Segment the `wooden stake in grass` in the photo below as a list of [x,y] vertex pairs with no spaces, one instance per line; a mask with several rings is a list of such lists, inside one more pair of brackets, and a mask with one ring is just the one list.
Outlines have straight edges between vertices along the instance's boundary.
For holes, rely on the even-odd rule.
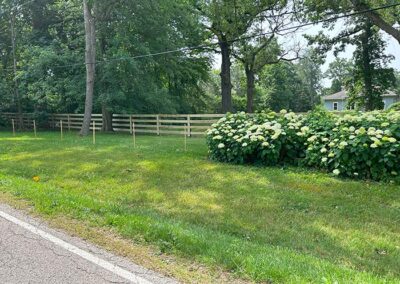
[[96,140],[95,133],[96,133],[95,129],[96,125],[94,120],[93,122],[93,144],[97,143],[96,142]]
[[187,128],[188,130],[187,124],[184,124],[184,132],[183,130],[184,134],[184,150],[186,153],[187,149],[187,132],[188,134]]
[[15,136],[15,122],[13,118],[12,120],[12,124],[13,136]]
[[63,122],[64,121],[60,120],[60,128],[61,140],[63,140]]
[[34,135],[36,139],[37,136],[36,123],[36,122],[34,119],[33,121]]
[[135,149],[136,147],[136,140],[135,129],[135,125],[133,121],[132,124],[132,129],[133,143]]

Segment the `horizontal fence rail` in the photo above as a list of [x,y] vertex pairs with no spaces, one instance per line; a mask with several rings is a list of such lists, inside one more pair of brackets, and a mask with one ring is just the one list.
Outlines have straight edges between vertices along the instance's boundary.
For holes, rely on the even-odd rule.
[[23,127],[33,127],[33,123],[34,117],[33,119],[33,114],[27,113],[25,113],[20,116],[18,114],[14,113],[1,113],[0,115],[5,119],[10,122],[13,120],[16,127],[22,126],[20,125],[21,123]]
[[[161,135],[176,134],[182,135],[187,134],[188,136],[199,135],[204,135],[205,131],[210,128],[212,124],[219,120],[225,114],[113,114],[112,123],[114,132],[127,132],[144,133]],[[50,114],[48,118],[48,126],[53,129],[60,128],[62,123],[63,129],[70,130],[77,130],[81,128],[84,114]],[[93,122],[95,121],[96,130],[102,130],[102,114],[92,114],[91,123],[91,129],[93,129]],[[33,114],[22,114],[24,127],[29,127],[33,125]],[[15,113],[2,113],[1,115],[10,122],[13,118],[17,126],[20,117]]]

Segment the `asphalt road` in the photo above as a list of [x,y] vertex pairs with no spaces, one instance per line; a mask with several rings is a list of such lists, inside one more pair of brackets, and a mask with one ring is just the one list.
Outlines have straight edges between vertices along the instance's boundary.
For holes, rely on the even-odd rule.
[[126,259],[113,255],[97,247],[77,238],[69,236],[62,232],[51,229],[38,220],[31,218],[4,204],[0,204],[0,283],[83,283],[87,284],[94,283],[136,283],[140,284],[159,283],[171,284],[177,282],[130,262]]

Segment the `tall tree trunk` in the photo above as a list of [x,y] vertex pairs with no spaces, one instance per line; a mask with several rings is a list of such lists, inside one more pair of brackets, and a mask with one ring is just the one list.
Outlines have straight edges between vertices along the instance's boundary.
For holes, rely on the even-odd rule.
[[247,108],[247,113],[252,113],[254,110],[254,102],[255,82],[255,75],[254,70],[252,70],[249,66],[245,66],[246,79],[247,93],[247,105],[246,110]]
[[228,42],[226,41],[220,41],[219,44],[221,51],[222,56],[221,69],[221,74],[220,72],[221,80],[221,86],[222,108],[222,112],[224,113],[232,111],[232,102],[231,89],[232,89],[230,68],[231,66],[230,56],[231,54],[231,48]]
[[369,111],[375,109],[376,105],[376,100],[374,96],[372,85],[372,75],[370,53],[370,39],[372,35],[370,23],[366,23],[364,33],[361,39],[362,44],[363,72],[364,82],[364,86],[365,106],[366,110]]
[[16,48],[16,43],[15,22],[15,16],[14,12],[12,12],[10,21],[11,29],[11,36],[13,63],[14,88],[14,94],[16,102],[16,105],[18,117],[18,125],[19,129],[23,128],[24,127],[23,123],[21,102],[19,92],[19,86],[17,76],[17,69]]
[[383,19],[381,15],[375,11],[367,11],[372,8],[371,7],[359,0],[351,0],[352,3],[356,10],[361,11],[365,11],[365,15],[369,18],[372,23],[377,26],[384,31],[395,38],[398,42],[400,45],[400,30],[396,28]]
[[91,9],[88,4],[87,0],[83,0],[83,6],[85,29],[85,54],[86,76],[86,90],[85,109],[83,122],[82,127],[80,131],[80,135],[84,136],[88,135],[90,131],[90,127],[93,105],[94,80],[95,76],[95,69],[96,51],[95,46],[96,42],[95,29],[95,22],[92,13]]
[[[112,116],[113,116],[112,112],[107,104],[108,104],[108,100],[103,98],[102,107],[102,129],[100,129],[104,132],[112,132],[113,130]],[[99,55],[102,59],[105,55],[106,51],[106,37],[103,30],[102,32],[101,28],[98,33],[99,43]],[[101,92],[107,92],[107,89],[105,85],[106,83],[104,82],[100,82],[100,87],[102,88]],[[101,19],[103,19],[103,15],[98,9],[99,13],[96,15]],[[100,68],[98,71],[102,71]],[[103,95],[105,94],[101,94],[99,95]]]
[[113,130],[112,119],[113,113],[108,110],[106,105],[102,105],[102,131],[107,132],[112,132]]

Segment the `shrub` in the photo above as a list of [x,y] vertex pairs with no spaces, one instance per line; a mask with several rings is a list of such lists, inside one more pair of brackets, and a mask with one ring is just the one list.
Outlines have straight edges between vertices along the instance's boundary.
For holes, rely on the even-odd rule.
[[252,115],[243,113],[233,114],[228,114],[217,122],[207,133],[207,142],[211,159],[226,162],[274,165],[285,163],[298,164],[325,170],[337,175],[348,177],[381,180],[394,180],[400,172],[400,113],[395,111],[389,112],[350,112],[342,116],[338,116],[321,109],[317,109],[305,116],[283,111],[279,114],[272,112],[263,112]]
[[292,113],[287,113],[283,112],[279,115],[273,112],[263,112],[253,115],[249,115],[242,112],[235,114],[228,114],[211,127],[214,127],[207,132],[207,142],[211,158],[219,161],[239,163],[257,163],[269,165],[274,165],[284,161],[294,163],[299,158],[305,154],[304,149],[301,145],[304,144],[304,138],[295,134],[302,128],[303,116]]
[[[398,173],[400,169],[400,114],[395,112],[386,113],[375,111],[377,112],[346,114],[342,117],[336,117],[334,127],[329,129],[332,125],[328,118],[328,130],[320,131],[313,129],[306,142],[307,149],[304,161],[306,165],[328,170],[334,174],[349,177],[382,180],[393,179]],[[327,120],[321,118],[322,122]]]
[[398,102],[393,104],[389,107],[389,109],[387,110],[392,111],[400,111],[400,102]]

